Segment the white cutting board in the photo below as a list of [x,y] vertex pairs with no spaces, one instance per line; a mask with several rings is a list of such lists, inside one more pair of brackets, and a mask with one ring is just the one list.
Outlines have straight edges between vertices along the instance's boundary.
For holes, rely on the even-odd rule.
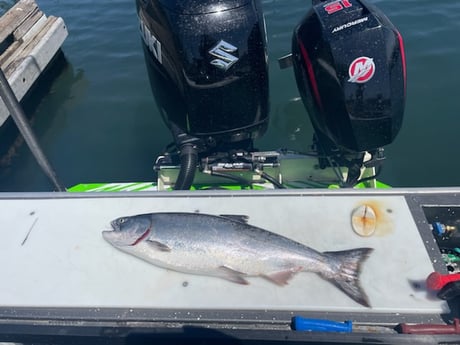
[[[387,313],[417,313],[438,314],[448,311],[445,303],[427,296],[426,292],[414,289],[412,282],[424,281],[434,269],[403,196],[303,196],[288,194],[273,195],[237,193],[226,196],[217,192],[209,194],[194,193],[191,197],[164,196],[160,197],[144,196],[140,193],[131,197],[118,197],[46,199],[0,199],[0,278],[0,306],[51,307],[95,307],[201,309],[324,311]],[[376,249],[362,267],[362,286],[368,295],[372,308],[366,308],[356,303],[331,284],[311,273],[298,273],[287,286],[279,287],[262,278],[249,278],[250,285],[242,286],[217,278],[184,274],[158,268],[139,259],[116,249],[103,240],[101,231],[109,228],[109,221],[120,216],[162,211],[199,212],[213,214],[244,214],[249,216],[249,223],[283,235],[321,251],[334,251],[366,246]],[[372,205],[377,212],[377,232],[371,237],[363,238],[354,233],[351,226],[351,210],[364,203]]]

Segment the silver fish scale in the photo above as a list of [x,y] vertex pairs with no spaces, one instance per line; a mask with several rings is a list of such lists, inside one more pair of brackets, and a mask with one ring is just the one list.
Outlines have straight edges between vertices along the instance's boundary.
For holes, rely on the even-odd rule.
[[276,234],[229,218],[197,214],[192,215],[184,213],[166,214],[152,214],[152,231],[147,240],[159,242],[171,248],[171,252],[161,253],[156,252],[150,253],[149,257],[159,259],[169,265],[183,267],[186,271],[197,270],[209,271],[224,266],[248,275],[259,275],[294,268],[301,266],[306,270],[317,272],[322,269],[326,270],[328,266],[323,255],[306,246]]

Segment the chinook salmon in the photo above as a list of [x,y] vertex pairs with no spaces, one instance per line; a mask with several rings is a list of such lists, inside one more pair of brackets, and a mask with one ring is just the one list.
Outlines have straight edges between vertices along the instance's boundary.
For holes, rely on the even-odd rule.
[[105,240],[120,250],[138,257],[158,266],[181,272],[220,277],[239,284],[248,284],[247,277],[260,276],[278,285],[285,285],[293,276],[302,271],[314,272],[335,285],[355,301],[369,308],[368,298],[360,285],[359,277],[361,264],[373,250],[372,248],[361,248],[343,251],[322,253],[290,239],[263,229],[247,224],[245,216],[224,215],[220,216],[196,213],[152,213],[118,218],[110,222],[114,231],[102,231]]

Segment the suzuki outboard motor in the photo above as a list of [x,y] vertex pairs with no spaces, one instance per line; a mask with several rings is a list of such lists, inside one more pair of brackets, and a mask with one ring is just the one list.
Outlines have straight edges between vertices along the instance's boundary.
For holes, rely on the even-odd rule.
[[392,142],[401,128],[405,103],[406,83],[405,57],[401,35],[385,15],[375,7],[362,0],[342,0],[330,1],[313,0],[313,6],[294,31],[292,45],[294,70],[300,94],[312,122],[320,150],[327,157],[333,157],[335,164],[348,167],[347,185],[354,185],[358,179],[365,152],[369,152],[378,160],[382,151],[382,147]]
[[148,72],[152,89],[158,106],[165,122],[172,132],[177,149],[180,153],[181,167],[175,189],[190,189],[199,156],[215,152],[228,150],[228,147],[246,149],[252,145],[252,140],[265,132],[268,124],[268,73],[265,26],[259,0],[137,0],[136,2]]

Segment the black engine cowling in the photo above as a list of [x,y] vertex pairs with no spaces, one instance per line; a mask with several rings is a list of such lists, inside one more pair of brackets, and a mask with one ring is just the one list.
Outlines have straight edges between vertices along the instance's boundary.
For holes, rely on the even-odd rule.
[[209,151],[223,144],[243,142],[254,139],[264,133],[268,124],[268,71],[266,47],[266,37],[263,17],[258,0],[136,0],[150,81],[155,98],[166,123],[171,130],[178,146],[187,141],[193,141],[200,151]]
[[345,152],[360,152],[374,150],[392,142],[401,128],[405,103],[406,81],[405,58],[402,38],[398,31],[381,11],[362,0],[345,0],[329,1],[313,0],[313,6],[294,31],[292,44],[294,69],[300,94],[309,114],[319,140],[326,149],[338,149]]

